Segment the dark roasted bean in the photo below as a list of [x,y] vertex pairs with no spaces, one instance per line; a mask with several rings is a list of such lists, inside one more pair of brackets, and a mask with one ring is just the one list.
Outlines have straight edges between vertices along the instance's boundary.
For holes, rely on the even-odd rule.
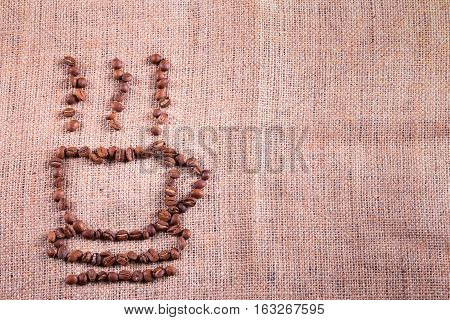
[[63,63],[66,65],[71,66],[75,66],[76,64],[76,59],[70,56],[65,56],[63,59]]
[[198,189],[203,189],[206,185],[206,181],[204,180],[200,180],[202,179],[198,180],[195,183],[194,181],[193,188]]
[[47,255],[51,258],[55,257],[57,253],[57,250],[53,247],[51,247],[47,249]]
[[71,238],[75,236],[76,233],[73,227],[69,224],[64,227],[64,233],[67,238]]
[[184,229],[182,233],[182,237],[187,240],[190,239],[190,238],[192,235],[190,230],[188,229]]
[[91,240],[95,239],[95,231],[91,229],[86,229],[88,230],[84,230],[81,234],[81,235],[84,239]]
[[185,239],[182,237],[178,237],[177,240],[178,246],[180,250],[182,250],[187,246],[187,242],[186,239]]
[[132,281],[135,282],[142,282],[143,278],[143,275],[141,271],[137,270],[135,270],[132,275]]
[[85,146],[80,148],[79,147],[78,154],[80,157],[89,158],[91,151],[89,147]]
[[168,276],[174,276],[176,273],[176,268],[174,266],[170,265],[166,267],[165,268],[165,274]]
[[115,256],[111,255],[104,257],[102,263],[103,266],[108,267],[114,265],[114,264],[116,261],[116,260]]
[[131,280],[132,276],[132,272],[128,270],[121,270],[118,275],[119,279],[119,280],[123,281],[127,281]]
[[128,240],[128,232],[125,230],[119,230],[116,234],[116,239],[119,241],[123,241]]
[[154,281],[153,273],[151,269],[147,269],[143,271],[143,281],[146,282],[150,282]]
[[128,147],[125,152],[125,156],[127,161],[134,161],[136,157],[133,149],[134,148]]
[[172,248],[170,251],[170,255],[172,260],[176,260],[179,259],[181,254],[179,249],[175,248]]
[[129,239],[132,240],[140,240],[142,237],[142,231],[138,230],[134,230],[130,232],[129,233]]
[[77,234],[80,234],[87,229],[86,224],[81,220],[75,220],[73,224],[73,228],[74,228]]
[[64,185],[64,177],[59,177],[55,179],[53,184],[54,186],[54,187],[58,188],[62,188]]
[[78,67],[74,65],[75,66],[70,66],[68,69],[68,73],[73,76],[75,76],[75,77],[80,75],[80,69]]
[[106,281],[108,278],[108,273],[104,271],[99,271],[97,274],[97,280],[98,282],[102,281]]
[[165,261],[169,260],[171,256],[170,251],[166,250],[165,250],[163,251],[159,254],[159,256],[161,261]]
[[159,63],[158,68],[162,71],[167,72],[170,68],[170,64],[168,60],[164,59],[162,59]]
[[158,267],[153,270],[153,276],[156,278],[162,278],[165,274],[165,269],[161,267]]
[[91,282],[95,282],[97,277],[97,272],[93,269],[89,269],[86,273],[89,281]]
[[133,251],[129,251],[127,254],[128,259],[131,261],[136,261],[138,259],[138,255],[137,253]]
[[109,272],[107,278],[109,282],[114,283],[118,281],[119,279],[118,274],[115,272]]
[[123,67],[123,63],[120,59],[116,58],[114,58],[111,63],[114,70],[115,69],[119,69]]
[[53,177],[55,178],[59,178],[64,176],[64,169],[61,167],[57,168],[54,168],[53,171]]
[[58,206],[59,210],[63,210],[62,211],[70,209],[72,204],[71,203],[67,198],[64,198],[59,201]]
[[65,283],[69,285],[74,285],[78,283],[78,277],[75,275],[68,275],[65,280]]
[[62,167],[63,161],[62,159],[58,158],[54,157],[56,158],[52,158],[49,162],[49,165],[54,168],[58,168]]
[[83,252],[79,250],[76,250],[72,251],[68,254],[67,259],[68,262],[74,262],[78,261],[82,258]]
[[150,55],[149,59],[150,63],[155,64],[159,64],[162,59],[162,57],[158,54],[155,53],[155,54]]
[[162,108],[167,108],[171,105],[171,101],[167,96],[166,98],[159,101],[159,106]]
[[148,256],[150,261],[153,262],[158,262],[159,260],[159,255],[157,251],[154,249],[152,248],[148,250],[148,254],[149,254]]
[[113,101],[112,103],[111,101],[111,106],[112,110],[114,110],[116,112],[121,112],[125,109],[124,108],[123,104],[117,101]]

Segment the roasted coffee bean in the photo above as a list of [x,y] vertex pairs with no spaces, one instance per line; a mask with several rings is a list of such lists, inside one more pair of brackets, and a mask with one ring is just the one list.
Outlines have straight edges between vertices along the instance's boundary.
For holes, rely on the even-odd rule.
[[144,151],[144,150],[141,146],[137,146],[134,148],[134,152],[137,158],[141,157],[140,156]]
[[107,278],[109,282],[114,283],[118,281],[119,279],[118,274],[115,272],[109,272]]
[[64,184],[64,177],[59,177],[55,179],[53,184],[54,186],[55,187],[61,189],[59,188],[63,188]]
[[175,179],[174,179],[170,177],[168,177],[165,181],[165,185],[170,187],[174,187],[176,186],[176,182]]
[[168,114],[164,112],[163,111],[157,119],[156,119],[158,124],[166,124],[168,121]]
[[164,89],[158,89],[155,91],[154,98],[157,102],[158,101],[165,99],[167,97],[166,94],[166,90]]
[[132,81],[133,77],[130,73],[125,73],[121,76],[120,80],[124,82],[128,82]]
[[148,263],[149,259],[149,257],[144,253],[140,254],[139,253],[138,260],[139,262],[144,264]]
[[88,277],[86,273],[80,273],[78,276],[78,285],[86,285],[88,282]]
[[107,229],[102,232],[102,238],[109,241],[113,241],[115,240],[115,236],[116,236],[115,232],[109,229]]
[[170,197],[172,196],[176,196],[177,191],[176,187],[167,186],[165,189],[165,195]]
[[78,149],[77,147],[69,146],[71,147],[67,147],[65,153],[67,157],[77,157],[78,155]]
[[118,275],[119,280],[123,281],[127,281],[131,280],[132,276],[132,272],[128,270],[121,270]]
[[196,167],[192,167],[190,168],[191,172],[198,176],[200,176],[203,170],[200,166],[194,166]]
[[69,253],[69,252],[66,246],[64,245],[62,245],[58,248],[57,253],[57,257],[60,259],[66,259]]
[[160,258],[161,261],[165,261],[169,260],[171,256],[170,251],[166,250],[163,251],[159,254]]
[[182,233],[183,229],[180,225],[176,224],[177,225],[173,225],[168,228],[167,232],[172,235],[178,235]]
[[175,166],[176,162],[176,160],[174,158],[170,157],[164,157],[164,158],[163,162],[166,167],[171,167]]
[[164,201],[164,204],[169,207],[169,206],[173,206],[177,205],[178,202],[175,197],[166,197]]
[[127,93],[129,91],[129,87],[128,83],[124,82],[121,82],[119,85],[119,91],[124,92],[122,93]]
[[59,239],[55,241],[54,244],[55,248],[58,248],[64,245],[65,245],[65,244],[63,239]]
[[114,100],[111,104],[111,108],[116,112],[122,112],[124,109],[124,107],[122,103],[115,101]]
[[181,253],[180,250],[176,248],[172,248],[170,251],[170,255],[172,260],[176,260],[180,258]]
[[85,88],[87,85],[87,79],[84,77],[78,77],[76,80],[76,87],[79,88]]
[[186,160],[186,166],[191,167],[199,166],[199,163],[197,159],[192,157]]
[[177,213],[175,214],[173,214],[170,221],[170,225],[176,225],[180,224],[181,219],[181,215]]
[[91,161],[95,164],[102,164],[104,163],[104,159],[100,157],[96,154],[95,153],[91,153],[90,156]]
[[73,224],[76,219],[75,216],[72,212],[68,211],[66,212],[65,212],[63,216],[64,220],[67,224]]
[[177,154],[176,150],[172,148],[165,147],[163,150],[163,153],[164,157],[170,157],[175,158],[175,157]]
[[175,206],[170,206],[166,208],[168,209],[167,210],[173,215],[178,214],[180,213],[178,208]]
[[181,154],[178,154],[175,158],[177,165],[182,166],[184,166],[186,163],[185,156]]
[[60,227],[56,229],[55,230],[56,237],[57,239],[61,239],[65,238],[64,229]]
[[112,119],[114,120],[109,120],[108,123],[111,128],[117,131],[120,130],[121,130],[122,127],[120,123],[117,119]]
[[115,154],[118,148],[114,146],[113,146],[109,148],[108,149],[108,158],[112,160],[113,159],[115,159]]
[[153,270],[153,276],[156,278],[162,278],[165,274],[165,269],[161,267],[158,267]]
[[122,78],[120,77],[122,77],[124,73],[123,69],[119,68],[120,69],[114,69],[113,72],[113,79],[118,80]]
[[183,238],[187,240],[191,238],[192,235],[190,230],[188,229],[184,229],[181,235]]
[[80,148],[79,147],[78,154],[80,157],[88,158],[90,155],[91,151],[89,147],[85,146]]
[[117,113],[114,111],[110,113],[106,118],[108,120],[117,120]]
[[177,243],[180,250],[182,250],[187,246],[187,242],[186,239],[185,239],[182,237],[178,237],[177,239]]
[[69,75],[69,82],[71,86],[75,88],[76,86],[77,88],[77,77],[75,77],[71,75]]
[[81,234],[81,236],[85,239],[90,240],[95,239],[95,231],[91,229],[86,229],[88,230],[84,230]]
[[146,282],[150,282],[154,281],[154,279],[153,274],[151,269],[147,269],[143,271],[143,281]]
[[94,239],[101,239],[102,237],[103,231],[101,229],[97,229],[96,231],[95,229],[94,235]]
[[167,72],[170,68],[170,64],[168,60],[166,59],[162,59],[159,63],[158,68],[162,71]]
[[111,255],[104,257],[102,263],[103,266],[108,267],[114,265],[114,264],[116,261],[116,260],[115,256]]
[[119,241],[123,241],[128,240],[128,238],[129,236],[127,231],[125,230],[119,230],[116,234],[116,239]]
[[97,281],[99,282],[108,280],[108,273],[104,271],[99,271],[97,274]]
[[202,189],[206,186],[206,182],[207,181],[199,179],[201,180],[198,180],[192,185],[194,189]]
[[98,157],[102,158],[106,158],[108,155],[108,149],[104,147],[100,147],[96,149],[96,153],[98,156]]
[[61,146],[55,150],[55,154],[54,156],[61,159],[64,159],[65,155],[65,148],[66,150],[65,146]]
[[116,91],[118,92],[115,92],[113,96],[113,100],[118,102],[122,102],[126,99],[127,95],[128,94],[121,91]]
[[155,225],[156,230],[161,231],[167,231],[168,227],[168,223],[167,222],[161,221],[160,220],[156,222]]
[[152,64],[158,64],[162,59],[162,57],[158,54],[155,53],[155,54],[150,55],[149,60]]
[[150,235],[148,231],[144,230],[142,230],[142,239],[145,240],[150,238]]
[[122,149],[117,149],[115,155],[115,161],[119,162],[123,162],[125,159],[125,151]]
[[73,132],[79,129],[80,127],[81,126],[79,121],[75,119],[72,119],[66,123],[66,130],[70,132]]
[[120,59],[116,58],[114,58],[111,63],[112,64],[112,68],[115,69],[119,69],[123,67],[123,63]]
[[133,148],[129,147],[128,147],[125,152],[126,160],[129,161],[134,161],[136,157],[135,158],[135,154]]
[[82,257],[81,260],[82,262],[86,263],[90,263],[92,258],[92,253],[90,252],[84,252]]
[[162,129],[158,126],[153,126],[150,130],[151,134],[155,136],[159,136],[162,132]]
[[166,98],[159,101],[159,106],[162,108],[167,108],[171,105],[171,101],[170,99],[166,97]]
[[110,256],[112,255],[111,251],[107,250],[105,251],[103,251],[99,253],[101,257],[102,256],[103,257]]
[[155,249],[151,248],[148,251],[148,257],[151,262],[158,262],[160,258],[158,253]]
[[65,283],[69,285],[74,285],[78,283],[78,277],[75,275],[68,275],[65,280]]
[[179,178],[181,173],[180,172],[178,169],[174,168],[172,169],[170,169],[168,173],[169,173],[169,177],[173,179],[177,179]]
[[156,235],[156,229],[154,225],[153,224],[149,224],[146,228],[146,229],[149,233],[151,238],[152,237],[155,235]]
[[86,273],[89,281],[91,282],[95,282],[97,277],[97,272],[93,269],[89,269]]
[[76,233],[73,227],[69,224],[64,227],[64,233],[66,238],[70,238],[74,237]]
[[135,270],[132,275],[132,278],[131,278],[133,282],[142,282],[143,278],[143,275],[141,271],[137,270]]
[[142,237],[142,231],[138,230],[134,230],[130,232],[129,233],[129,240],[140,240]]
[[165,274],[168,276],[174,276],[176,273],[176,268],[174,266],[170,265],[166,267],[165,268]]
[[133,251],[129,251],[127,254],[128,259],[131,261],[136,261],[138,259],[138,255],[137,253]]
[[70,95],[67,95],[65,99],[65,103],[68,105],[72,105],[78,102],[78,100],[76,96],[72,94],[68,94]]
[[154,155],[153,152],[152,152],[148,150],[144,150],[142,153],[141,151],[140,158],[145,159],[147,159],[153,156]]
[[52,258],[55,257],[56,253],[57,255],[57,250],[53,247],[51,247],[47,249],[47,253],[48,257]]
[[162,79],[158,81],[157,80],[156,87],[159,89],[163,89],[167,87],[169,82],[170,81],[166,78],[164,78]]
[[63,59],[63,64],[70,66],[75,66],[76,64],[76,59],[70,56],[65,56]]
[[72,205],[70,201],[70,200],[66,199],[68,198],[65,198],[61,199],[58,203],[58,209],[62,211],[70,209]]
[[60,178],[64,176],[64,171],[62,167],[58,167],[60,168],[54,168],[53,171],[53,176],[55,179]]
[[80,234],[87,229],[86,224],[81,220],[77,220],[73,222],[73,227],[77,234]]
[[157,215],[158,219],[162,220],[160,221],[166,221],[164,222],[170,221],[171,217],[171,214],[166,210],[159,210]]
[[158,141],[153,142],[152,146],[155,151],[162,151],[165,147],[165,142],[161,140],[156,140]]
[[127,266],[129,262],[127,255],[128,254],[122,253],[120,253],[116,255],[116,260],[117,264],[121,265],[122,266]]
[[192,197],[186,197],[186,198],[182,200],[182,202],[185,206],[190,207],[194,207],[196,203],[196,198]]
[[56,236],[56,232],[53,230],[49,232],[47,236],[47,238],[48,242],[53,243],[55,242],[57,238]]
[[186,207],[182,202],[179,202],[177,205],[178,210],[179,208],[180,213],[185,213],[188,209],[187,205]]
[[196,199],[200,199],[203,198],[204,194],[204,193],[202,189],[192,189],[191,194],[190,192],[190,196]]
[[100,264],[101,262],[102,257],[97,253],[93,253],[91,257],[90,264],[93,265],[97,265],[97,260],[100,259]]
[[164,72],[160,70],[156,70],[155,74],[155,78],[157,82],[158,81],[162,79],[166,78],[166,76],[165,72]]
[[84,90],[80,89],[75,89],[73,93],[79,101],[85,101],[86,99],[86,94]]
[[68,73],[71,75],[76,77],[80,75],[80,70],[77,66],[73,65],[75,66],[70,66],[68,69]]
[[64,199],[64,191],[61,189],[56,189],[53,193],[52,197],[53,201],[57,202],[61,200],[63,197]]
[[49,165],[54,168],[61,168],[63,164],[63,160],[59,158],[55,157],[53,158],[49,161]]
[[159,108],[155,108],[157,109],[154,109],[152,113],[153,117],[157,118],[161,115],[163,111]]
[[71,252],[70,252],[67,257],[67,261],[70,262],[76,262],[80,260],[82,258],[83,252],[79,250],[75,250]]

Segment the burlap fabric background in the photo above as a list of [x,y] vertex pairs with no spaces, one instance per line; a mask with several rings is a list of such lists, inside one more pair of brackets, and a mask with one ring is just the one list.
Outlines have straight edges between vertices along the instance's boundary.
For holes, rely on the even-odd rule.
[[[251,299],[426,299],[448,298],[446,177],[447,127],[446,97],[448,58],[446,1],[209,1],[5,1],[1,1],[0,49],[1,215],[0,235],[1,255],[1,299],[205,299],[220,298]],[[179,275],[150,285],[119,284],[70,287],[63,285],[65,274],[87,270],[87,265],[69,264],[47,258],[45,233],[63,222],[60,214],[50,199],[52,182],[47,162],[54,148],[60,145],[121,146],[148,144],[154,140],[148,133],[154,69],[145,63],[146,56],[157,51],[172,60],[170,94],[174,102],[164,139],[186,153],[197,157],[215,172],[204,199],[185,216],[185,223],[195,235],[178,263]],[[78,215],[99,228],[140,227],[152,219],[160,205],[164,171],[155,161],[97,167],[79,158],[68,163],[68,192]],[[58,62],[66,53],[77,57],[89,82],[87,104],[77,106],[83,126],[80,132],[67,134],[63,129],[63,120],[59,115],[68,89],[66,70]],[[135,77],[123,117],[124,131],[111,133],[103,121],[116,83],[111,80],[109,61],[117,55]],[[122,249],[164,248],[174,239],[160,236],[154,242],[118,244],[71,241],[70,247]],[[180,188],[186,190],[192,178],[187,175]]]

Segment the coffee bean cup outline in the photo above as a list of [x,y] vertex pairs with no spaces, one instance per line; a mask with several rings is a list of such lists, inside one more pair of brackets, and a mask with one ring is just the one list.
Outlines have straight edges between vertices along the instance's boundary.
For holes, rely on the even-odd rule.
[[[47,249],[47,255],[52,258],[58,258],[70,262],[84,263],[100,267],[109,267],[115,265],[126,266],[132,263],[138,263],[147,264],[179,259],[182,251],[187,245],[187,241],[192,235],[190,230],[184,228],[181,224],[181,215],[196,204],[204,195],[203,191],[211,175],[209,170],[204,170],[196,158],[188,158],[169,147],[162,140],[158,140],[146,148],[140,146],[123,149],[115,147],[100,147],[92,151],[87,147],[59,147],[49,162],[49,166],[53,169],[54,187],[52,198],[58,205],[59,210],[64,211],[65,226],[50,230],[46,239],[54,246]],[[64,189],[64,158],[85,158],[99,165],[108,161],[117,162],[129,162],[141,159],[155,158],[163,162],[164,166],[169,168],[164,190],[164,200],[165,208],[158,210],[155,221],[142,228],[128,231],[124,230],[113,231],[109,229],[102,230],[88,227],[85,222],[77,218],[71,210],[72,204],[65,196]],[[115,254],[109,251],[98,252],[82,251],[77,249],[70,251],[64,241],[79,236],[87,240],[119,241],[134,240],[146,240],[161,232],[165,232],[177,238],[177,245],[158,253],[153,247],[142,253],[131,251]],[[82,285],[90,282],[99,282],[103,281],[114,282],[118,281],[149,282],[161,277],[175,275],[176,271],[174,266],[170,265],[164,268],[160,267],[132,272],[128,270],[123,270],[118,274],[114,272],[97,271],[91,269],[78,275],[68,275],[65,283]],[[176,168],[187,168],[199,178],[192,185],[192,189],[189,195],[177,200],[176,180],[180,177],[180,170]]]

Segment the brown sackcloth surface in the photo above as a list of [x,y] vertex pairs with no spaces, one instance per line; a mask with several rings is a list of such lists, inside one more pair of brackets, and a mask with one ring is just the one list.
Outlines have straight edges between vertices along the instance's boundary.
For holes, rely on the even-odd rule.
[[[446,156],[448,149],[447,111],[448,23],[447,1],[227,1],[30,1],[4,0],[0,3],[2,18],[0,22],[0,115],[1,151],[0,298],[7,299],[417,299],[448,299],[448,241]],[[47,230],[62,225],[61,214],[51,200],[52,180],[47,163],[53,149],[61,145],[122,146],[148,145],[155,139],[146,132],[151,123],[154,68],[145,63],[146,56],[157,51],[172,61],[170,94],[174,102],[163,139],[188,155],[196,157],[214,173],[203,200],[184,217],[184,224],[193,231],[193,239],[177,263],[179,275],[151,284],[106,284],[69,287],[62,283],[65,275],[89,269],[85,264],[70,264],[45,257]],[[66,192],[75,204],[74,212],[94,227],[130,229],[145,226],[161,205],[164,169],[153,160],[128,164],[96,166],[82,159],[68,161]],[[77,57],[89,82],[87,103],[76,106],[83,126],[80,132],[65,133],[60,113],[65,95],[69,92],[66,69],[58,63],[66,53]],[[112,133],[105,124],[108,102],[117,83],[111,79],[110,60],[117,56],[125,62],[125,69],[135,76],[125,110],[120,116],[125,129]],[[174,244],[172,237],[160,236],[151,241],[121,244],[72,240],[68,246],[85,249],[140,250],[153,246],[161,249]],[[185,174],[179,188],[186,191],[194,177]]]

